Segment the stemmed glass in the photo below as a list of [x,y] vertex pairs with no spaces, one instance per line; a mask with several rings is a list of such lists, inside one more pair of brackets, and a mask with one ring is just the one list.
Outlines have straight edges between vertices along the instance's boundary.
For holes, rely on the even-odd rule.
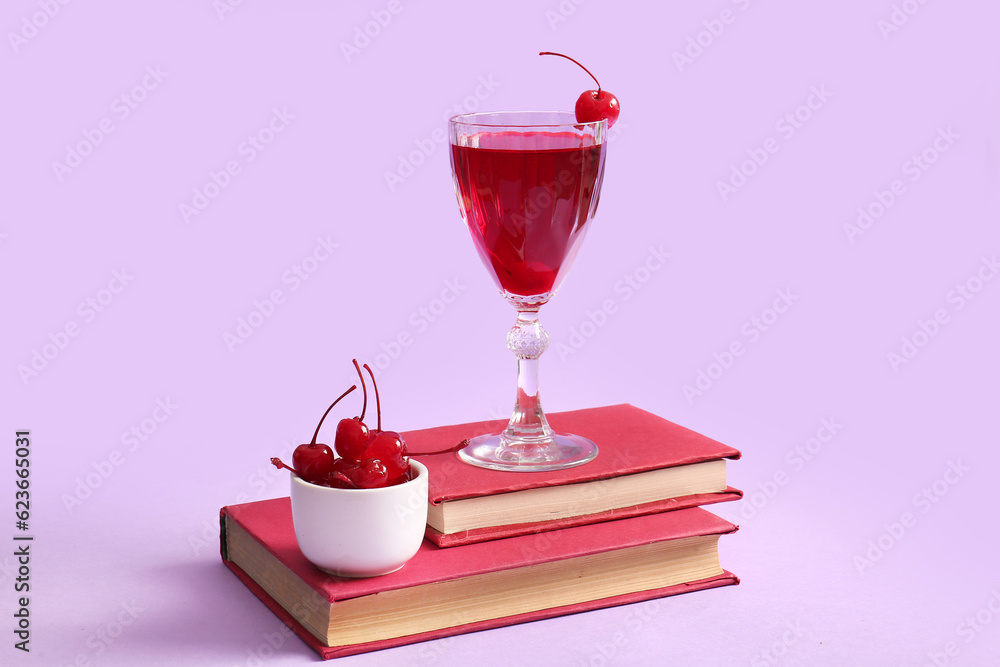
[[538,309],[556,293],[576,256],[598,204],[605,158],[607,121],[579,123],[571,112],[499,112],[459,115],[449,121],[452,170],[461,213],[481,259],[505,299],[517,310],[517,320],[507,335],[507,346],[518,358],[517,398],[508,426],[502,433],[477,436],[458,454],[463,460],[475,466],[508,471],[549,471],[572,467],[591,461],[599,452],[596,444],[582,436],[554,433],[548,424],[540,402],[537,364],[550,338],[538,321]]

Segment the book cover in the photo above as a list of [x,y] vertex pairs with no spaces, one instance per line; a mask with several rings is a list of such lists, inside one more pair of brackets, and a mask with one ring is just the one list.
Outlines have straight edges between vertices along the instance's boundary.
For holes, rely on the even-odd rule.
[[[222,508],[222,560],[263,602],[325,658],[368,651],[451,635],[737,583],[738,579],[718,566],[717,537],[737,530],[734,525],[698,508],[574,527],[542,535],[530,535],[443,549],[425,541],[415,558],[396,573],[368,579],[346,579],[323,574],[303,557],[295,541],[288,498],[283,498]],[[616,573],[613,559],[603,565],[612,574],[589,574],[589,559],[612,551],[617,555],[654,547],[689,547],[696,578],[675,582],[669,573],[654,573],[662,585],[639,587],[643,570],[633,564]],[[395,617],[390,607],[394,595],[413,596],[422,620],[403,636],[378,636],[379,628],[397,628],[400,622],[376,622]],[[493,616],[496,602],[520,593],[527,604],[501,616]],[[331,632],[350,628],[352,622],[361,634],[348,635],[355,640],[339,644],[330,640]],[[631,588],[609,588],[602,583],[615,576]],[[597,577],[596,592],[586,589],[587,576]],[[538,589],[525,588],[529,573],[534,575]],[[581,570],[568,576],[564,567],[580,563]],[[495,599],[478,599],[490,590]],[[547,608],[546,595],[557,604]],[[653,562],[648,568],[665,567]]]

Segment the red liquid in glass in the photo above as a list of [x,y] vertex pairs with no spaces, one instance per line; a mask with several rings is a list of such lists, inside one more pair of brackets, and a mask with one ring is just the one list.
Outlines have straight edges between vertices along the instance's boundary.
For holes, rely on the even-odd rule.
[[500,288],[509,294],[521,297],[542,297],[528,301],[543,304],[559,286],[572,263],[597,204],[603,171],[605,144],[593,145],[592,138],[574,133],[498,132],[474,135],[478,147],[452,145],[452,164],[463,215],[480,256]]

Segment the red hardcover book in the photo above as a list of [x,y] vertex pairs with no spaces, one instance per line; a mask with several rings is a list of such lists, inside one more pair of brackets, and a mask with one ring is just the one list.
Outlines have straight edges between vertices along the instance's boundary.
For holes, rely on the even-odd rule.
[[413,431],[403,434],[410,453],[426,465],[430,473],[428,539],[444,547],[739,499],[743,493],[727,485],[725,460],[740,458],[740,451],[631,405],[619,405],[551,414],[547,417],[554,430],[586,436],[599,445],[598,458],[584,465],[557,472],[504,472],[469,466],[458,459],[456,451],[464,439],[504,429],[505,422],[480,422]]
[[444,549],[425,540],[416,556],[396,573],[367,579],[347,579],[324,574],[305,559],[296,544],[287,497],[222,508],[222,560],[263,602],[324,658],[338,657],[458,634],[738,583],[738,579],[718,565],[718,537],[736,530],[736,526],[698,507]]

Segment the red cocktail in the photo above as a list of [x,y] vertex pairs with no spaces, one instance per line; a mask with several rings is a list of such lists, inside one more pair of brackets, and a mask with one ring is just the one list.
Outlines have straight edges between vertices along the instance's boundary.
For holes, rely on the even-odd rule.
[[532,301],[540,305],[555,293],[572,263],[596,206],[603,168],[605,143],[595,144],[588,134],[536,132],[504,132],[480,132],[470,137],[478,147],[452,145],[452,164],[464,218],[482,260],[503,293],[519,302]]

